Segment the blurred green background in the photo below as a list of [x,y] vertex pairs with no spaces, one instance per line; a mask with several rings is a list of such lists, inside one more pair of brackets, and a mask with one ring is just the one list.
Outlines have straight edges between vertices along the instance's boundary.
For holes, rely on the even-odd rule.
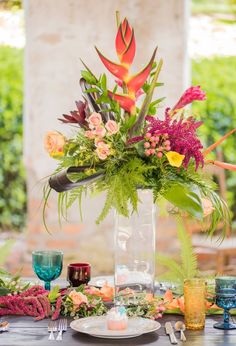
[[[6,46],[0,46],[0,165],[0,230],[23,230],[26,218],[26,194],[25,173],[22,162],[23,142],[23,59],[23,49],[14,48]],[[236,56],[228,57],[219,56],[210,58],[200,58],[192,60],[192,84],[200,84],[207,93],[209,99],[203,103],[199,102],[194,104],[193,109],[205,123],[201,130],[201,135],[206,146],[210,144],[232,128],[236,126]],[[212,1],[204,0],[193,0],[192,5],[192,15],[200,15],[204,14],[211,15],[218,14],[216,20],[234,26],[236,19],[236,0],[216,0]],[[227,181],[228,199],[232,211],[233,219],[236,219],[236,175],[227,171]],[[226,162],[236,163],[236,136],[231,136],[221,147]],[[22,2],[18,0],[1,1],[0,10],[9,10],[16,11],[21,8]],[[229,18],[223,15],[230,14]]]

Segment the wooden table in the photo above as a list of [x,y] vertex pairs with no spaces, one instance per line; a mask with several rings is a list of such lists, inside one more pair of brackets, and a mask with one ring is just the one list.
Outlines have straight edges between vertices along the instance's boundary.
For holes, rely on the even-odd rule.
[[[182,320],[181,316],[166,315],[158,321],[162,324],[162,328],[156,332],[151,333],[134,338],[121,340],[101,339],[78,333],[69,328],[67,332],[63,334],[63,341],[48,341],[48,335],[47,328],[48,320],[36,322],[35,323],[31,317],[9,317],[10,327],[9,332],[0,333],[0,346],[51,346],[55,345],[68,346],[79,346],[102,345],[106,346],[117,345],[121,345],[128,346],[135,345],[139,346],[148,345],[152,346],[156,345],[165,346],[170,346],[169,337],[165,335],[164,324],[167,321],[171,321]],[[213,328],[213,324],[220,319],[222,319],[222,316],[217,316],[206,319],[206,328],[202,331],[186,331],[187,342],[183,343],[179,341],[178,345],[193,346],[221,346],[236,345],[236,330],[228,331],[217,330]],[[177,338],[179,339],[179,333],[176,333]]]

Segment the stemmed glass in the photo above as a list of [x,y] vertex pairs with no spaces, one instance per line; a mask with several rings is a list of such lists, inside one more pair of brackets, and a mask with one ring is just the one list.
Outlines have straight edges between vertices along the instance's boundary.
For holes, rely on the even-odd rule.
[[233,308],[236,308],[236,277],[220,277],[216,278],[216,280],[216,305],[224,309],[224,318],[223,322],[221,322],[214,324],[214,328],[228,330],[232,329],[236,329],[236,324],[231,322],[230,321],[230,317],[229,310]]
[[63,262],[63,253],[60,251],[34,251],[32,254],[32,262],[34,271],[38,277],[40,279],[44,281],[46,290],[50,290],[51,286],[51,281],[57,279],[60,275],[62,270]]

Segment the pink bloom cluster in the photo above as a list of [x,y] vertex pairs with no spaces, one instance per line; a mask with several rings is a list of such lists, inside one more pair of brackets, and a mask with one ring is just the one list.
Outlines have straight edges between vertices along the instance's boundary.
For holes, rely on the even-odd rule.
[[206,93],[203,91],[202,91],[200,86],[192,86],[186,90],[172,110],[175,110],[180,109],[184,107],[188,104],[192,103],[193,101],[197,100],[201,101],[206,99]]
[[170,142],[168,133],[165,133],[161,135],[158,135],[158,131],[157,131],[153,133],[147,132],[144,137],[145,141],[144,144],[145,152],[144,152],[146,156],[155,155],[160,159],[163,155],[163,151],[170,151],[171,149],[171,142]]
[[85,131],[85,136],[89,138],[89,139],[93,139],[95,140],[96,152],[98,156],[101,160],[105,160],[110,154],[111,153],[109,144],[105,143],[103,139],[106,136],[110,136],[116,134],[119,130],[119,125],[113,120],[108,120],[104,126],[101,115],[99,113],[93,112],[88,119],[89,122],[89,126],[90,130]]
[[[36,321],[45,318],[49,317],[51,313],[51,307],[50,302],[48,298],[48,291],[44,290],[41,286],[36,285],[19,294],[15,295],[0,296],[0,316],[7,315],[24,315],[36,317],[35,318]],[[56,315],[58,308],[60,313],[61,304],[57,307],[58,304],[56,302],[56,310],[52,315],[52,319],[56,319],[60,314]]]
[[186,169],[188,165],[191,158],[195,159],[196,165],[196,171],[200,163],[203,167],[204,163],[203,155],[201,151],[203,147],[196,133],[197,128],[203,123],[201,122],[196,122],[191,116],[187,119],[183,119],[177,120],[172,118],[169,113],[169,109],[166,109],[165,120],[160,120],[151,116],[145,116],[148,123],[147,128],[147,132],[151,134],[151,136],[159,136],[168,135],[168,139],[171,144],[171,150],[186,156],[183,161],[183,165]]

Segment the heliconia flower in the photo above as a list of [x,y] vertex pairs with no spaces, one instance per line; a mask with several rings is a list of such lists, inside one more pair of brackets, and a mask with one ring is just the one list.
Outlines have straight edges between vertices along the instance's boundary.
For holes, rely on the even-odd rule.
[[[135,94],[135,96],[136,102],[140,96],[144,94],[144,92],[141,88],[138,90],[137,91]],[[123,87],[123,83],[122,81],[118,79],[119,80],[115,80],[115,81],[119,87]]]
[[100,137],[104,137],[106,134],[106,129],[102,126],[97,126],[93,132],[95,135],[96,136]]
[[44,139],[44,147],[51,157],[55,158],[59,158],[64,155],[63,148],[65,144],[66,143],[65,138],[62,134],[56,131],[52,131],[47,133]]
[[155,57],[157,49],[157,47],[154,51],[152,56],[149,62],[144,69],[135,75],[130,77],[128,77],[127,84],[127,86],[129,93],[130,94],[135,96],[136,92],[143,86],[149,75],[151,71],[152,67]]
[[101,114],[95,112],[91,114],[88,119],[90,125],[92,125],[94,127],[98,126],[102,123],[102,119]]
[[95,47],[96,50],[101,60],[106,68],[115,76],[120,79],[124,81],[126,81],[128,76],[128,68],[122,65],[120,65],[108,59]]
[[136,47],[134,32],[134,31],[130,26],[126,18],[125,18],[123,22],[119,27],[117,33],[115,42],[116,46],[116,51],[119,59],[122,64],[122,65],[126,65],[128,68],[132,63],[135,55]]
[[201,101],[206,99],[206,93],[203,91],[202,91],[200,86],[191,86],[191,87],[187,89],[176,104],[172,109],[172,111],[175,110],[180,109],[184,107],[188,104],[192,103],[193,101],[197,100]]
[[130,113],[130,114],[134,114],[135,112],[136,107],[135,106],[135,100],[127,95],[125,95],[115,94],[110,91],[108,93],[109,97],[110,97],[118,102],[120,106],[121,107],[126,111]]
[[98,156],[101,160],[105,160],[110,154],[110,149],[109,145],[103,142],[100,142],[99,144],[98,142],[97,149],[95,150]]
[[185,157],[185,155],[182,155],[177,152],[173,151],[170,151],[165,154],[171,166],[178,167],[180,167],[181,166],[183,161]]
[[63,114],[64,119],[59,118],[59,120],[63,122],[64,123],[68,123],[77,124],[81,127],[86,129],[87,127],[88,129],[88,123],[86,119],[87,119],[90,113],[87,101],[84,102],[80,101],[76,102],[77,110],[73,111],[70,112],[70,115]]
[[116,121],[110,120],[109,119],[105,126],[108,131],[108,135],[112,135],[117,133],[119,130],[119,126]]
[[122,64],[131,65],[133,61],[135,54],[136,46],[135,42],[134,31],[129,24],[126,18],[125,18],[121,24],[119,26],[116,37],[115,43],[116,47],[116,51],[119,59]]

